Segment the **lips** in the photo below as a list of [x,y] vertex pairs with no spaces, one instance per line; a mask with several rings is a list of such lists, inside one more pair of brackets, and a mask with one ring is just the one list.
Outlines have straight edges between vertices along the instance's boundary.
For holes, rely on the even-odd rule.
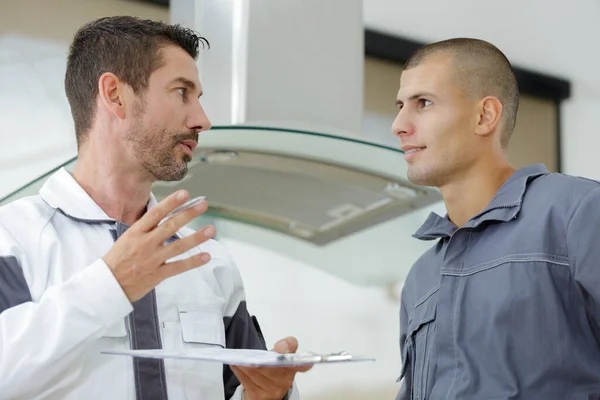
[[179,143],[186,147],[191,151],[189,152],[193,152],[197,146],[197,142],[193,140],[184,140]]
[[407,145],[404,145],[403,144],[402,149],[405,154],[409,154],[423,150],[427,147],[423,146]]
[[422,151],[427,147],[423,146],[407,145],[409,144],[401,146],[404,153],[404,158],[407,162],[411,162],[416,155],[418,153]]
[[410,154],[426,149],[423,147],[421,148],[414,148],[407,150],[403,151],[406,153],[404,154]]

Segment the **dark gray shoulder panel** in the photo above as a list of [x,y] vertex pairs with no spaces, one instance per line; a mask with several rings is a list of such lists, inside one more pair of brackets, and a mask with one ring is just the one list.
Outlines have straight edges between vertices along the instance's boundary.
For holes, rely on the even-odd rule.
[[0,256],[0,313],[7,309],[32,300],[30,292],[21,267],[15,256]]
[[[226,347],[229,348],[266,350],[266,343],[256,317],[250,315],[247,310],[246,301],[241,301],[235,313],[232,317],[224,317],[224,323],[226,335]],[[224,365],[223,372],[223,377],[225,393],[225,399],[230,399],[239,385],[239,381],[229,366]]]

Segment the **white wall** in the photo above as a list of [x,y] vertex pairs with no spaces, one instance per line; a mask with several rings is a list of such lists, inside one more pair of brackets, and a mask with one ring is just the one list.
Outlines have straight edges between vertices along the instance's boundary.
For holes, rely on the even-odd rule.
[[76,148],[73,124],[63,86],[67,48],[77,28],[92,19],[112,15],[131,15],[168,21],[169,15],[165,8],[126,0],[21,0],[17,1],[1,1],[0,9],[0,198],[16,189],[26,182],[55,167],[76,154]]
[[600,3],[594,0],[580,0],[576,2],[568,2],[560,0],[508,0],[500,2],[465,0],[433,0],[422,2],[399,0],[364,0],[364,18],[366,26],[426,42],[461,36],[475,37],[490,41],[503,50],[514,64],[522,67],[563,77],[572,82],[572,97],[561,106],[562,118],[563,172],[600,179],[600,166],[596,155],[600,144],[600,136],[597,132],[600,123],[600,75],[597,71],[600,65],[600,54],[597,50],[597,39],[600,35]]
[[[296,262],[282,255],[234,240],[222,239],[237,261],[245,283],[250,312],[257,314],[269,345],[288,335],[297,336],[302,350],[329,352],[343,350],[376,358],[378,362],[343,365],[318,365],[297,379],[303,399],[320,400],[331,399],[376,399],[393,398],[397,388],[395,382],[399,372],[399,359],[396,353],[398,342],[398,301],[388,297],[386,291],[378,288],[356,287],[309,265]],[[370,267],[367,261],[364,268]]]

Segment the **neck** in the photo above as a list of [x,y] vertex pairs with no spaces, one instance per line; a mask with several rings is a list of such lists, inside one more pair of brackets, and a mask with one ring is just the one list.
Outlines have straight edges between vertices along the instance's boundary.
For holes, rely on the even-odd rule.
[[450,219],[456,226],[460,227],[467,223],[470,219],[485,209],[493,199],[497,192],[510,176],[515,172],[515,168],[510,165],[506,159],[501,160],[488,158],[489,162],[483,162],[473,167],[458,180],[440,187],[440,189]]
[[99,207],[111,218],[132,226],[145,212],[150,196],[153,177],[139,166],[123,161],[131,159],[123,148],[118,146],[108,149],[96,143],[86,143],[80,150],[78,160],[73,173],[73,177],[78,183],[90,196]]

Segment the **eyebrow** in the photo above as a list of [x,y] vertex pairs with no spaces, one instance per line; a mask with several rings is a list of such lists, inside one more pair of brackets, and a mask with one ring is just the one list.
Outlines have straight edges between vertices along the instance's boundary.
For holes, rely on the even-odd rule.
[[[170,84],[180,83],[187,87],[189,90],[194,91],[197,89],[196,84],[192,81],[183,77],[178,77],[174,79],[173,79]],[[197,98],[199,98],[204,94],[201,90]]]
[[[409,97],[409,101],[417,100],[417,99],[425,97],[426,98],[433,98],[437,97],[433,94],[428,92],[419,92]],[[404,104],[404,101],[397,99],[395,103],[397,107],[398,106]]]

